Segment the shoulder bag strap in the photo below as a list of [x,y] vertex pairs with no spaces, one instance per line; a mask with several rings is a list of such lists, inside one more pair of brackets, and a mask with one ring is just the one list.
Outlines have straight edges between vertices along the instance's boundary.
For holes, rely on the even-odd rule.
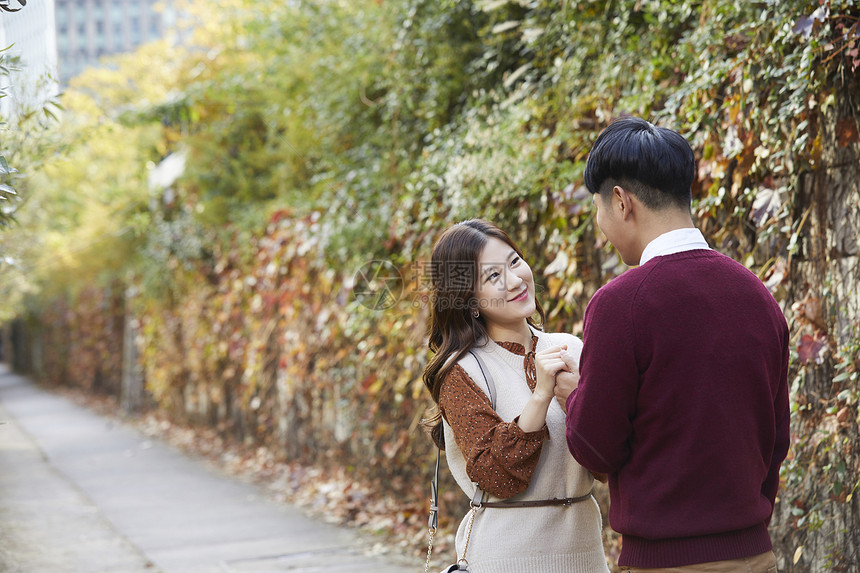
[[492,407],[495,411],[496,403],[496,391],[492,375],[483,360],[474,352],[470,350],[469,353],[474,357],[478,364],[487,386]]
[[[425,573],[427,573],[432,553],[433,543],[438,524],[438,490],[441,449],[437,448],[437,455],[433,479],[431,483],[431,501],[428,524],[429,532],[429,538],[427,559],[425,565]],[[495,411],[496,401],[496,390],[492,376],[482,359],[474,352],[470,350],[469,354],[476,360],[484,378],[489,394],[491,405]],[[464,554],[457,563],[463,562],[468,565],[465,556],[471,532],[471,526],[474,521],[476,511],[481,508],[485,494],[480,488],[476,486],[476,491],[471,501],[471,516]]]
[[439,474],[441,449],[437,448],[437,454],[435,466],[434,477],[431,483],[431,498],[430,513],[428,525],[431,530],[436,530],[438,523],[438,494]]
[[[492,407],[495,411],[496,405],[496,391],[492,375],[484,362],[477,353],[470,350],[469,353],[474,357],[478,364],[487,386]],[[484,501],[485,493],[476,483],[476,490],[470,504],[473,510],[481,507]]]

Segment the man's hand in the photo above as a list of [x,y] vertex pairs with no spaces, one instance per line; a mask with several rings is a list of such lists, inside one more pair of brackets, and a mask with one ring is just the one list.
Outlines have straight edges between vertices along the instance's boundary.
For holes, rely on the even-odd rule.
[[579,381],[579,377],[578,364],[572,355],[565,351],[560,354],[561,359],[566,364],[566,369],[559,372],[556,377],[556,383],[554,389],[555,396],[563,410],[566,412],[566,403],[569,396],[573,390],[577,388]]

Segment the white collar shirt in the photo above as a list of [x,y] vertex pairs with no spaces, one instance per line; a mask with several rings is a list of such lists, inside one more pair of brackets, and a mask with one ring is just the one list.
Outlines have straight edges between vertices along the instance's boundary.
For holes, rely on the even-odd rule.
[[643,251],[640,260],[640,266],[643,265],[654,257],[673,254],[691,250],[704,249],[711,250],[700,230],[696,228],[682,228],[670,231],[660,235],[649,243]]

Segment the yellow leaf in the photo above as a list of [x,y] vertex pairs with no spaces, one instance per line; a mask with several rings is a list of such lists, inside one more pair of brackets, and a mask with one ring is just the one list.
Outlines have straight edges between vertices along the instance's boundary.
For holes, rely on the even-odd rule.
[[793,564],[797,564],[801,557],[802,556],[803,546],[799,546],[796,550],[793,557]]
[[383,385],[383,381],[381,378],[377,378],[368,388],[367,391],[370,395],[374,395],[378,393],[382,389]]

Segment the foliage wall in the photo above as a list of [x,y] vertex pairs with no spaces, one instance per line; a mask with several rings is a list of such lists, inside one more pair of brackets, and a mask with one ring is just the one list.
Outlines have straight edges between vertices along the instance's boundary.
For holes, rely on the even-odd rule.
[[[483,215],[511,232],[535,269],[550,329],[578,332],[585,305],[595,289],[625,268],[595,226],[581,175],[590,144],[608,121],[627,112],[679,129],[691,141],[698,159],[693,215],[713,246],[756,271],[785,310],[793,333],[792,380],[794,442],[772,530],[783,571],[847,570],[858,558],[858,451],[858,302],[858,84],[859,12],[852,1],[597,1],[402,0],[391,2],[312,2],[268,5],[234,0],[220,4],[218,13],[189,2],[179,42],[163,41],[75,80],[64,99],[66,110],[53,134],[57,152],[31,170],[23,185],[29,197],[4,245],[18,263],[3,274],[15,312],[29,316],[66,364],[47,369],[86,386],[98,371],[110,372],[117,331],[112,312],[126,308],[135,325],[147,390],[156,405],[179,420],[211,424],[227,435],[274,448],[291,460],[344,467],[422,505],[432,449],[418,427],[428,401],[421,385],[429,249],[443,227],[463,218]],[[165,157],[184,158],[181,177],[163,180]]]

